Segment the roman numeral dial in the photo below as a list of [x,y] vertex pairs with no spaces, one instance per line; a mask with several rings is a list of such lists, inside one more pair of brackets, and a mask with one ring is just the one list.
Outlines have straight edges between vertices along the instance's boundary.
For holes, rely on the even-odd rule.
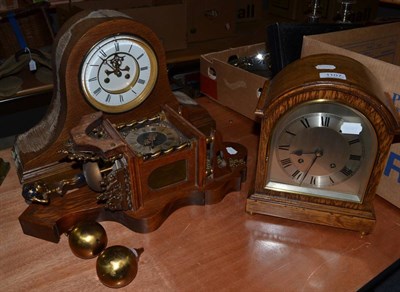
[[266,153],[266,169],[264,188],[269,190],[302,195],[314,196],[324,199],[341,200],[360,203],[366,190],[366,183],[374,163],[370,157],[375,157],[378,149],[376,132],[368,118],[354,108],[332,101],[319,100],[315,102],[305,102],[286,111],[277,121],[270,135]]
[[99,41],[88,53],[84,60],[81,72],[81,84],[87,100],[94,107],[105,112],[123,112],[136,107],[142,103],[151,92],[157,79],[158,70],[156,56],[151,47],[144,41],[130,35],[114,35]]
[[277,160],[283,172],[294,184],[302,186],[308,186],[320,188],[332,186],[342,183],[351,177],[357,172],[363,160],[364,148],[359,130],[347,130],[342,127],[347,124],[345,118],[329,112],[319,112],[306,114],[290,121],[281,131],[277,139],[275,149]]
[[143,155],[152,154],[161,151],[165,151],[171,148],[171,147],[175,147],[187,140],[183,135],[169,124],[165,122],[158,122],[153,124],[149,124],[141,127],[135,128],[130,131],[126,133],[121,133],[125,138],[128,143],[133,150],[139,155]]

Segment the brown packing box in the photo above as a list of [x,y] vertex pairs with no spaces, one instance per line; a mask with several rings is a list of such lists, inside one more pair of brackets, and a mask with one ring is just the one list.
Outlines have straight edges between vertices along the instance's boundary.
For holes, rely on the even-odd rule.
[[118,1],[98,0],[87,0],[89,1],[75,2],[68,4],[63,4],[57,5],[57,12],[60,24],[64,23],[70,16],[84,9],[111,9],[118,10],[129,15],[138,21],[143,23],[153,29],[162,41],[166,51],[178,50],[187,48],[188,44],[210,40],[232,37],[236,34],[236,22],[256,20],[262,17],[263,9],[262,0],[236,0],[228,5],[224,0],[203,1],[191,0],[139,0],[135,1],[123,0]]
[[400,208],[400,143],[392,144],[390,151],[382,177],[379,184],[377,192],[380,196],[384,198],[396,206]]
[[237,27],[237,23],[256,21],[265,17],[266,11],[264,0],[234,0],[230,1],[222,0],[203,1],[193,0],[183,0],[187,7],[187,21],[188,25],[187,32],[187,39],[188,43],[192,43],[216,39],[227,38],[235,36]]
[[[308,16],[311,12],[311,8],[310,1],[300,0],[268,0],[268,11],[270,14],[293,20],[301,22],[307,21]],[[364,0],[362,1],[355,1],[350,7],[352,12],[351,21],[359,23],[362,22],[367,22],[376,18],[379,5],[379,1],[375,0]],[[318,11],[320,16],[319,22],[330,23],[334,22],[339,19],[342,14],[341,7],[341,1],[326,1],[319,1],[319,7]]]
[[186,28],[186,7],[182,4],[172,4],[169,5],[146,7],[131,9],[126,9],[122,11],[136,20],[150,27],[158,36],[162,42],[165,50],[168,51],[183,49],[187,47],[185,26]]
[[258,20],[264,17],[265,12],[263,2],[263,0],[236,0],[237,2],[237,7],[236,22],[242,22]]
[[89,1],[75,2],[71,4],[67,4],[57,5],[57,13],[61,24],[72,15],[84,9],[110,9],[117,10],[130,16],[134,19],[150,27],[158,36],[161,40],[166,51],[184,49],[187,47],[186,32],[187,23],[186,10],[186,6],[183,1],[175,0],[168,1],[146,0],[135,1],[123,0],[117,1],[99,0],[97,1]]
[[[398,113],[400,112],[400,22],[395,23],[384,24],[325,34],[306,36],[303,37],[302,57],[314,54],[325,53],[333,53],[347,56],[359,61],[371,70],[372,73],[377,77],[388,97],[393,101]],[[386,167],[378,188],[377,193],[379,195],[398,207],[400,207],[400,143],[392,145],[387,162]],[[400,113],[397,117],[400,119]]]
[[187,40],[189,43],[221,38],[225,38],[234,35],[236,19],[237,7],[235,2],[227,4],[225,0],[202,1],[192,0],[186,0],[185,2],[187,6]]
[[259,52],[265,52],[265,43],[261,43],[252,45],[229,49],[222,51],[205,54],[200,56],[200,80],[201,92],[223,105],[251,119],[255,120],[255,111],[259,96],[265,82],[269,81],[269,79],[234,66],[228,63],[228,59],[233,56],[242,57],[255,55]]

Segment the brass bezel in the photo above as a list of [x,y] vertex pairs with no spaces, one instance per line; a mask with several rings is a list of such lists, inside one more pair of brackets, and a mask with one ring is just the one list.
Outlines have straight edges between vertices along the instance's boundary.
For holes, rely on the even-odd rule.
[[[128,111],[137,107],[147,99],[154,87],[156,83],[158,74],[158,63],[156,55],[154,51],[149,44],[148,44],[143,40],[131,34],[120,33],[108,36],[100,40],[90,48],[83,59],[80,71],[80,83],[85,97],[88,102],[97,109],[107,113],[120,113]],[[84,76],[86,70],[85,63],[88,56],[99,44],[107,40],[112,40],[116,38],[121,39],[126,39],[130,40],[138,45],[143,48],[147,55],[149,59],[151,68],[150,75],[147,84],[145,88],[136,98],[131,101],[121,105],[115,106],[111,106],[101,103],[92,95],[88,89]],[[137,77],[134,83],[133,81],[128,90],[136,84]]]

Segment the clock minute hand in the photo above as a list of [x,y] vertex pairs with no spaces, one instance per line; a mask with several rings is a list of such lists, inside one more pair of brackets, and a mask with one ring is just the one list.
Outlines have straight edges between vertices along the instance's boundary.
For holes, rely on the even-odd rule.
[[[311,153],[307,153],[309,154],[313,154],[315,155],[311,163],[305,172],[300,182],[300,186],[303,183],[305,178],[308,174],[312,167],[315,163],[318,158],[323,156],[323,151],[319,149],[318,149]],[[304,154],[306,154],[305,152]]]

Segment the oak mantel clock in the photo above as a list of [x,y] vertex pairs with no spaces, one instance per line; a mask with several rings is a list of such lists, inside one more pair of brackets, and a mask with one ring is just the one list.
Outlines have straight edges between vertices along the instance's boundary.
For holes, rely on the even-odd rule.
[[137,232],[149,232],[159,227],[174,210],[190,204],[210,204],[218,202],[230,191],[238,190],[246,174],[246,149],[240,144],[223,142],[221,136],[215,129],[215,123],[205,109],[191,103],[178,102],[169,86],[164,50],[158,38],[150,29],[119,12],[109,10],[83,11],[70,19],[59,32],[54,48],[54,94],[48,113],[38,125],[17,138],[13,151],[19,177],[23,186],[23,197],[30,203],[19,219],[24,233],[57,243],[60,236],[82,220],[114,220]]
[[250,213],[257,213],[355,230],[365,233],[371,232],[376,221],[373,206],[373,200],[389,149],[395,134],[399,132],[399,122],[392,104],[385,97],[372,73],[360,63],[348,57],[330,54],[322,54],[307,57],[290,64],[276,76],[268,88],[263,90],[256,112],[262,119],[257,168],[254,193],[248,196],[246,210]]

